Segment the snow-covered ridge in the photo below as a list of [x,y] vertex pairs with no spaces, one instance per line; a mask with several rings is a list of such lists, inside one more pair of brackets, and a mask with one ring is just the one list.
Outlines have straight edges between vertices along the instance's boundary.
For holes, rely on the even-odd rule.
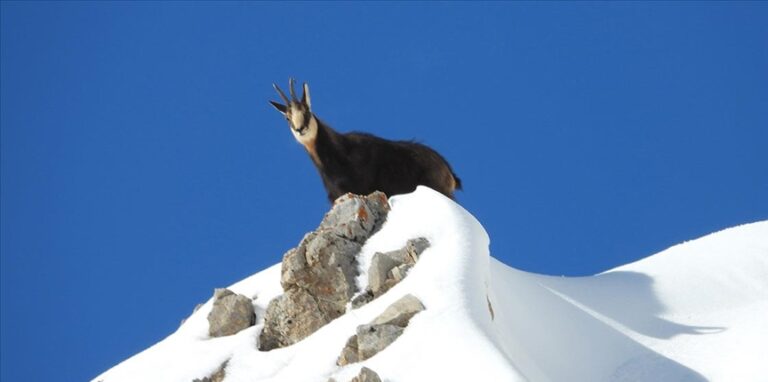
[[[392,208],[382,229],[368,240],[357,259],[362,266],[358,284],[365,287],[367,266],[374,253],[400,249],[409,238],[426,237],[431,244],[405,279],[382,296],[360,308],[348,312],[295,345],[266,352],[257,351],[256,342],[263,323],[263,314],[269,301],[283,292],[280,286],[280,263],[229,287],[234,292],[255,298],[257,325],[227,337],[209,338],[207,317],[213,301],[202,306],[171,336],[98,376],[94,381],[190,381],[210,375],[228,359],[225,381],[349,381],[364,365],[376,371],[384,381],[444,380],[545,381],[649,381],[668,380],[761,381],[768,377],[768,323],[768,221],[733,228],[670,248],[649,258],[591,277],[568,278],[537,275],[515,270],[490,257],[486,232],[473,216],[449,199],[423,186],[413,193],[390,198]],[[369,360],[341,367],[335,365],[340,352],[358,325],[367,323],[408,292],[419,298],[427,309],[412,318],[402,337]]]

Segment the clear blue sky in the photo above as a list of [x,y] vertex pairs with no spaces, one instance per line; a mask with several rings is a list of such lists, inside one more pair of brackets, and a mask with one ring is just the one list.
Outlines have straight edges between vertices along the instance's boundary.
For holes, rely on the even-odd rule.
[[318,223],[329,204],[313,165],[267,101],[276,98],[270,83],[286,84],[289,75],[310,83],[315,113],[341,131],[362,130],[393,139],[418,139],[442,152],[466,185],[456,198],[485,225],[492,239],[492,255],[522,270],[558,275],[589,275],[644,257],[676,244],[729,226],[768,219],[768,6],[759,3],[483,4],[248,3],[244,4],[2,2],[1,23],[1,260],[1,379],[5,381],[85,381],[170,334],[198,303],[208,299],[213,291],[272,265]]

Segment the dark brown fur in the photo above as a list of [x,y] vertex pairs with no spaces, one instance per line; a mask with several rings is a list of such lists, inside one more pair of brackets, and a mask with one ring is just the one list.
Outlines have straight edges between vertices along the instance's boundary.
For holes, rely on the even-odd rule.
[[[293,90],[293,79],[290,83],[291,100],[275,85],[276,89],[287,105],[284,105],[271,101],[272,105],[285,116],[298,139],[304,146],[318,170],[331,202],[340,196],[349,192],[362,195],[366,195],[375,191],[382,191],[388,196],[412,192],[419,185],[427,186],[451,198],[455,190],[461,189],[461,181],[453,172],[447,161],[434,150],[422,144],[410,141],[392,141],[380,138],[370,134],[357,132],[339,133],[321,121],[311,112],[308,86],[304,83],[304,94],[301,101],[297,100]],[[313,139],[309,139],[312,130],[310,124],[312,120],[317,121],[317,132]],[[292,116],[300,118],[302,126],[293,126]]]
[[424,185],[452,198],[455,190],[461,188],[461,183],[445,159],[435,151],[424,145],[415,142],[386,140],[370,134],[356,132],[343,134],[337,132],[318,120],[318,133],[314,144],[317,159],[313,160],[321,176],[331,202],[347,192],[364,195],[378,190],[384,192],[387,196],[412,192],[419,185]]

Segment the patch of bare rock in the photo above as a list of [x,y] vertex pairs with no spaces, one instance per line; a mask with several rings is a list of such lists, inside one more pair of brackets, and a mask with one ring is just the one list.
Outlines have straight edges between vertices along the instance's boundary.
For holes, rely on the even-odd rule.
[[410,239],[404,248],[386,253],[374,253],[368,273],[368,286],[365,291],[352,300],[352,307],[357,308],[384,294],[395,285],[404,279],[410,269],[415,265],[423,251],[429,247],[429,241],[424,238]]
[[[366,367],[362,367],[358,375],[353,378],[348,382],[380,382],[382,381],[376,372],[371,369]],[[331,378],[326,382],[336,382],[336,379]]]
[[226,375],[225,370],[226,366],[229,361],[225,361],[214,373],[207,377],[194,379],[192,382],[223,382]]
[[[381,228],[390,209],[386,197],[381,191],[365,196],[348,194],[337,199],[332,208],[325,216],[317,229],[305,235],[297,247],[286,252],[282,258],[281,283],[284,293],[270,302],[264,315],[264,326],[258,338],[258,348],[262,351],[285,347],[302,340],[345,312],[348,305],[357,308],[384,294],[403,279],[418,260],[422,252],[430,246],[425,238],[410,239],[402,249],[373,255],[368,273],[368,286],[360,294],[355,280],[358,275],[357,256],[366,240]],[[342,366],[371,358],[391,344],[402,334],[413,316],[425,308],[415,296],[408,294],[392,304],[370,323],[358,326],[355,334],[348,340],[336,364]],[[256,317],[252,299],[225,289],[215,289],[212,309],[208,316],[210,337],[229,336],[256,324]],[[371,369],[364,367],[351,382],[381,382],[379,376]],[[227,362],[211,375],[194,381],[217,382],[224,379]]]
[[391,305],[370,323],[358,326],[355,334],[349,338],[337,361],[337,365],[342,366],[353,363],[363,361],[372,357],[393,343],[403,332],[414,315],[425,309],[423,305],[415,296],[408,294]]
[[358,272],[356,257],[365,241],[381,227],[389,210],[386,196],[379,191],[366,196],[348,194],[337,199],[332,208],[325,216],[318,229],[305,235],[298,247],[291,249],[285,254],[282,262],[281,283],[284,293],[270,302],[266,310],[264,328],[259,337],[259,350],[266,351],[291,345],[307,337],[329,322],[345,313],[347,304],[357,291],[355,280]]
[[214,291],[214,300],[212,309],[207,318],[209,322],[209,335],[212,337],[219,337],[233,335],[244,329],[254,325],[256,320],[253,304],[251,299],[243,295],[236,294],[230,290],[221,288]]

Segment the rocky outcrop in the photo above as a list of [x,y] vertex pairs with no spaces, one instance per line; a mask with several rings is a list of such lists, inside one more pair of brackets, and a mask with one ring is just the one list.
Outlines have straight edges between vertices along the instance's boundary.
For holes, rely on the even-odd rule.
[[410,239],[404,248],[386,253],[375,253],[371,261],[368,273],[368,286],[365,291],[354,299],[352,303],[353,307],[357,308],[380,296],[404,279],[408,272],[415,264],[424,250],[429,247],[429,241],[425,238]]
[[[358,375],[348,381],[351,382],[380,382],[382,381],[376,372],[371,369],[366,367],[362,367]],[[326,382],[336,382],[335,378],[331,378]]]
[[414,315],[425,309],[422,303],[415,296],[408,294],[391,305],[381,314],[368,324],[357,326],[356,334],[349,338],[337,361],[337,365],[341,366],[365,360],[373,356],[393,343],[403,332]]
[[381,380],[377,373],[370,369],[366,367],[362,367],[360,373],[349,382],[381,382]]
[[411,318],[416,314],[426,309],[419,299],[409,293],[392,304],[373,320],[372,324],[376,325],[381,324],[390,324],[405,328],[409,323]]
[[212,337],[218,337],[232,335],[255,324],[256,318],[251,298],[234,293],[227,289],[216,289],[214,293],[214,300],[212,309],[208,316],[209,326],[209,335]]
[[404,328],[395,325],[387,324],[368,324],[358,326],[356,335],[357,339],[357,352],[358,362],[372,357],[395,341],[403,332]]
[[226,375],[225,369],[229,361],[225,361],[214,373],[207,377],[194,379],[192,382],[223,382]]
[[347,304],[357,291],[355,280],[357,273],[356,257],[367,238],[377,231],[383,223],[389,208],[384,193],[376,192],[367,196],[348,194],[337,199],[331,211],[326,214],[318,229],[305,235],[298,247],[290,250],[285,254],[282,262],[281,281],[284,294],[270,302],[266,310],[264,328],[259,337],[259,349],[263,351],[288,346],[299,341],[334,319],[345,313]]

